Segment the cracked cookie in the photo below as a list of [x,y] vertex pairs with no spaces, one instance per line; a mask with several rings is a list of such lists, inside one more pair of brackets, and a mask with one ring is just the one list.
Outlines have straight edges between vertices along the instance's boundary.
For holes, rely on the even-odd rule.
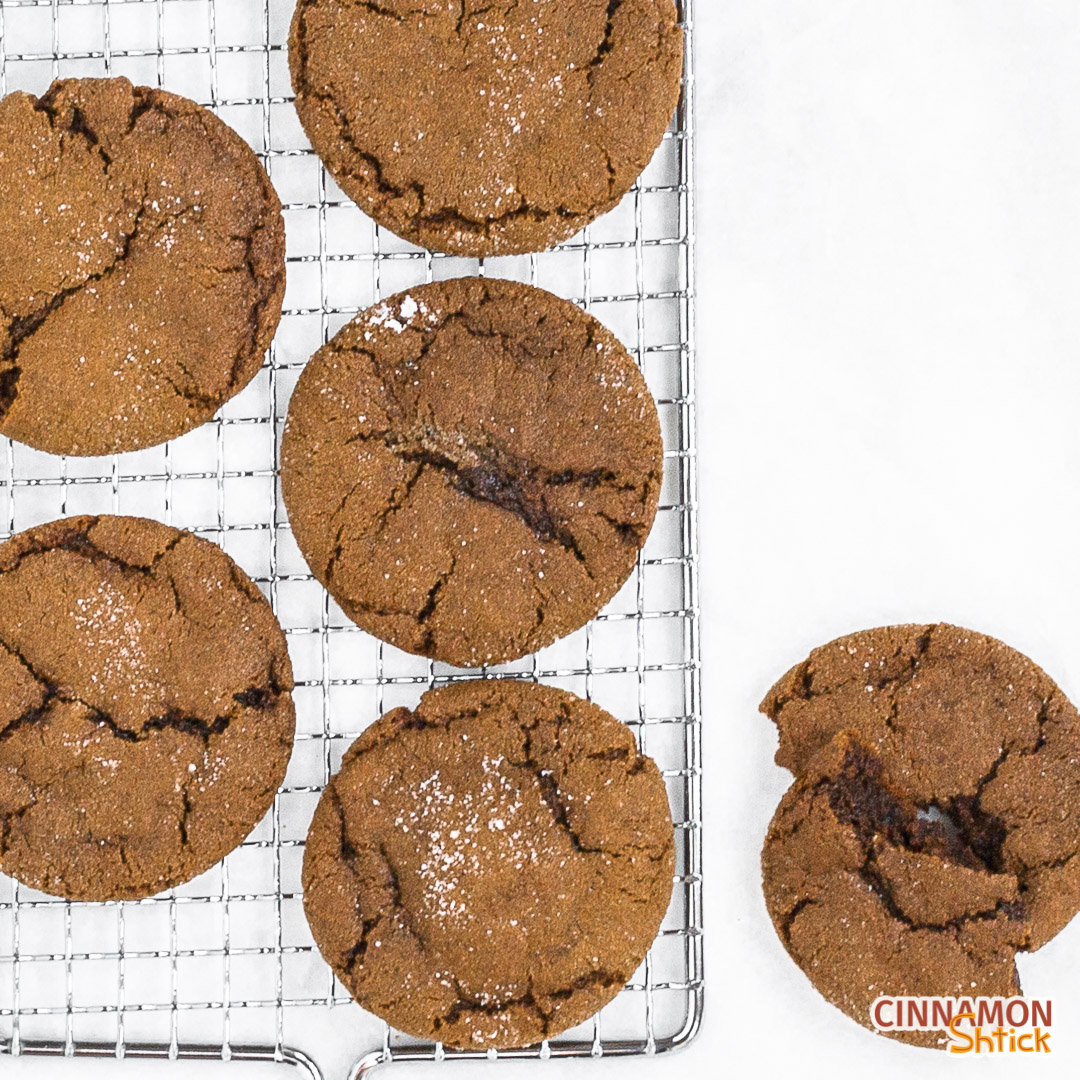
[[207,420],[255,376],[278,323],[285,286],[284,233],[280,203],[251,147],[208,110],[185,98],[112,78],[60,80],[41,99],[19,91],[0,100],[0,375],[0,432],[41,450],[59,454],[97,455],[149,447],[180,435]]
[[673,827],[664,783],[655,762],[639,753],[630,729],[588,701],[552,688],[505,680],[460,683],[426,693],[415,710],[399,708],[382,717],[352,745],[319,802],[308,836],[303,869],[304,907],[322,955],[359,1003],[407,1034],[465,1048],[505,1048],[529,1045],[580,1024],[611,1000],[639,966],[659,929],[671,896],[675,865]]
[[610,600],[631,573],[655,517],[662,475],[663,449],[656,407],[639,369],[612,333],[574,305],[528,285],[492,279],[460,279],[417,287],[359,315],[310,360],[293,394],[282,445],[282,486],[295,538],[313,572],[356,624],[404,650],[463,667],[502,663],[535,651],[582,626]]
[[298,0],[289,41],[289,62],[299,117],[317,153],[345,193],[380,224],[420,246],[460,255],[483,256],[540,251],[572,236],[623,198],[658,148],[680,97],[684,40],[674,0],[373,0]]
[[[1013,957],[1029,941],[1017,875],[990,867],[946,814],[930,815],[884,780],[880,759],[851,732],[841,732],[811,763],[807,771],[785,795],[770,826],[761,860],[767,909],[788,952],[826,999],[871,1030],[871,1006],[880,995],[945,996],[1016,996],[1020,990]],[[940,1031],[897,1032],[893,1037],[919,1045],[940,1046],[947,1037]]]
[[[777,809],[763,852],[764,887],[770,914],[789,952],[827,999],[869,1027],[869,1007],[879,994],[1011,994],[1018,991],[1013,954],[1040,948],[1080,910],[1080,715],[1050,678],[1026,657],[995,639],[946,624],[885,627],[849,635],[816,650],[772,687],[761,708],[778,726],[780,740],[776,760],[799,778]],[[898,1037],[935,1046],[937,1033],[903,1033]]]
[[139,899],[178,885],[209,869],[244,839],[269,808],[290,760],[294,727],[291,666],[283,633],[261,592],[218,546],[187,533],[143,518],[78,517],[33,528],[0,545],[0,870],[41,891],[78,900]]

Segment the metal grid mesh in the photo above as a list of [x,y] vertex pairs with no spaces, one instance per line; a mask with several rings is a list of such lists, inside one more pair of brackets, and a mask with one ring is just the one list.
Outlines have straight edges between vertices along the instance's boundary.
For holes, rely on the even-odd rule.
[[[618,208],[551,253],[475,261],[423,252],[376,226],[346,199],[311,152],[293,109],[285,45],[293,0],[0,0],[0,93],[22,88],[40,94],[55,76],[125,75],[137,83],[162,86],[208,105],[253,144],[285,206],[289,279],[281,328],[259,375],[214,421],[163,447],[106,458],[58,458],[0,439],[0,525],[9,534],[60,516],[96,512],[140,514],[190,529],[221,544],[265,590],[286,630],[297,680],[298,740],[286,780],[272,810],[248,840],[216,868],[173,892],[139,903],[73,904],[45,896],[0,875],[0,1052],[281,1060],[318,1074],[305,1049],[330,1076],[388,1059],[464,1056],[399,1035],[354,1005],[316,952],[300,907],[302,842],[319,793],[352,739],[387,708],[414,703],[428,686],[463,675],[382,644],[353,626],[311,576],[291,537],[275,474],[276,450],[291,390],[308,357],[358,310],[416,283],[476,273],[528,281],[580,303],[613,329],[635,354],[658,401],[666,446],[665,479],[656,526],[628,584],[594,623],[533,657],[487,672],[536,679],[588,696],[627,722],[665,773],[676,823],[678,862],[674,899],[659,940],[627,989],[593,1021],[520,1056],[604,1055],[659,1052],[685,1043],[696,1032],[701,1006],[700,767],[695,494],[692,123],[692,57],[677,120],[643,178]],[[692,28],[691,0],[682,0],[684,23]]]

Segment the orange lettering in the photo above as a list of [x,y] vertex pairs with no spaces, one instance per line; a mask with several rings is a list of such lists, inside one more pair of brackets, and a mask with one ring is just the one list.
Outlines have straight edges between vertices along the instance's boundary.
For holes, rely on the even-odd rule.
[[[948,1048],[950,1053],[970,1053],[975,1043],[972,1037],[965,1032],[959,1031],[957,1027],[958,1022],[965,1019],[974,1021],[975,1017],[974,1012],[963,1012],[953,1016],[949,1024],[949,1030],[953,1040]],[[961,1038],[967,1042],[964,1046],[958,1045]]]

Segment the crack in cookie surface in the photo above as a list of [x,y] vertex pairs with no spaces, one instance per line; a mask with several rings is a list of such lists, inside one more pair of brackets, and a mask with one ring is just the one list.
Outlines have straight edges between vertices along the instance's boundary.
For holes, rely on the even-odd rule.
[[[346,193],[381,224],[428,248],[475,256],[542,250],[568,238],[619,201],[646,165],[662,139],[679,99],[684,41],[673,0],[612,0],[604,5],[552,0],[543,5],[502,2],[474,5],[465,0],[438,0],[420,5],[390,0],[299,0],[289,39],[289,60],[298,113],[313,145]],[[411,85],[425,88],[404,94],[401,71],[412,70]],[[350,76],[359,64],[367,73],[361,89]],[[535,168],[538,144],[546,168]],[[369,109],[366,95],[379,100],[379,109]]]
[[152,895],[208,869],[245,836],[268,808],[287,766],[293,732],[292,677],[284,637],[261,593],[218,548],[192,535],[142,519],[101,517],[59,521],[18,535],[0,548],[0,868],[37,889],[75,899],[126,899]]
[[[512,282],[466,279],[421,286],[364,312],[311,359],[292,398],[282,446],[282,485],[295,536],[309,564],[349,616],[370,632],[409,651],[463,666],[502,662],[538,649],[582,625],[608,602],[632,571],[656,515],[663,469],[663,446],[655,404],[637,367],[616,339],[590,316],[545,292]],[[467,383],[459,378],[463,365],[471,371]]]
[[279,319],[284,286],[284,232],[279,202],[256,156],[237,134],[196,103],[159,90],[132,87],[126,79],[59,79],[41,99],[16,92],[0,102],[0,157],[7,163],[0,184],[0,223],[4,224],[8,250],[0,253],[0,431],[54,453],[100,454],[152,446],[202,423],[256,374]]
[[[877,986],[881,993],[943,995],[978,985],[980,994],[1011,993],[1019,988],[1013,955],[1042,947],[1080,908],[1080,878],[1074,858],[1080,843],[1080,717],[1058,688],[1030,660],[996,640],[951,625],[887,627],[848,636],[816,650],[772,687],[761,708],[780,729],[778,760],[798,777],[777,811],[763,850],[764,884],[770,912],[787,949],[828,999],[869,1027],[864,985]],[[830,924],[851,956],[845,961],[824,939]],[[915,975],[911,957],[921,958],[922,975]]]
[[656,765],[636,751],[630,731],[594,706],[563,692],[516,682],[491,681],[452,686],[425,694],[416,710],[398,709],[384,716],[351,747],[316,811],[303,863],[305,908],[319,948],[360,1003],[409,1033],[467,1047],[528,1045],[579,1022],[610,1000],[641,961],[666,911],[674,868],[674,839],[664,786]]

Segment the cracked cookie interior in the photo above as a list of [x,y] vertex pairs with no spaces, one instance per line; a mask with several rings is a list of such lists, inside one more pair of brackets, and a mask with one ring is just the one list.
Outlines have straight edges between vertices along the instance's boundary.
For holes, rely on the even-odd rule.
[[[772,687],[761,707],[779,729],[778,761],[799,778],[780,805],[763,848],[764,887],[769,910],[788,951],[826,998],[869,1027],[869,1007],[878,995],[1012,994],[1019,991],[1013,955],[1040,948],[1080,910],[1080,716],[1052,680],[1026,657],[995,639],[947,624],[885,627],[850,635],[816,650]],[[904,1040],[938,1046],[940,1033],[904,1033]]]
[[468,1049],[527,1046],[582,1022],[606,1004],[633,975],[655,937],[670,900],[675,863],[672,821],[663,780],[654,762],[639,753],[630,729],[597,707],[565,691],[505,680],[460,683],[426,693],[415,710],[396,709],[380,719],[353,744],[319,802],[307,841],[303,872],[305,911],[321,953],[359,1003],[405,1033]]
[[292,397],[282,447],[282,486],[294,535],[314,574],[360,627],[405,650],[466,668],[505,662],[538,650],[587,623],[615,594],[632,571],[655,517],[662,477],[663,447],[655,403],[636,364],[613,335],[575,305],[528,285],[500,280],[460,279],[416,287],[361,314],[310,360]]
[[175,437],[206,421],[254,377],[277,326],[284,292],[284,232],[280,203],[251,147],[210,111],[183,97],[114,79],[61,79],[41,99],[19,91],[0,100],[0,377],[0,432],[39,449],[57,454],[94,455],[145,448]]
[[[851,734],[844,732],[817,757],[810,772],[786,793],[769,829],[762,856],[764,888],[768,909],[785,948],[825,998],[868,1028],[872,1003],[880,995],[949,996],[1015,996],[1020,989],[1013,957],[1029,941],[1016,875],[992,870],[958,837],[951,821],[926,814],[885,785],[878,759]],[[941,1032],[901,1032],[892,1037],[919,1045],[938,1046],[945,1040]]]
[[289,60],[298,113],[313,146],[343,190],[380,224],[424,247],[460,255],[483,256],[540,251],[570,237],[618,202],[645,168],[662,139],[679,99],[684,43],[674,0],[482,0],[378,0],[299,0],[289,40]]
[[219,547],[185,532],[137,517],[81,517],[33,528],[0,545],[0,870],[41,891],[78,900],[136,899],[156,894],[205,872],[244,839],[270,807],[290,757],[294,727],[291,668],[283,633],[261,592]]

